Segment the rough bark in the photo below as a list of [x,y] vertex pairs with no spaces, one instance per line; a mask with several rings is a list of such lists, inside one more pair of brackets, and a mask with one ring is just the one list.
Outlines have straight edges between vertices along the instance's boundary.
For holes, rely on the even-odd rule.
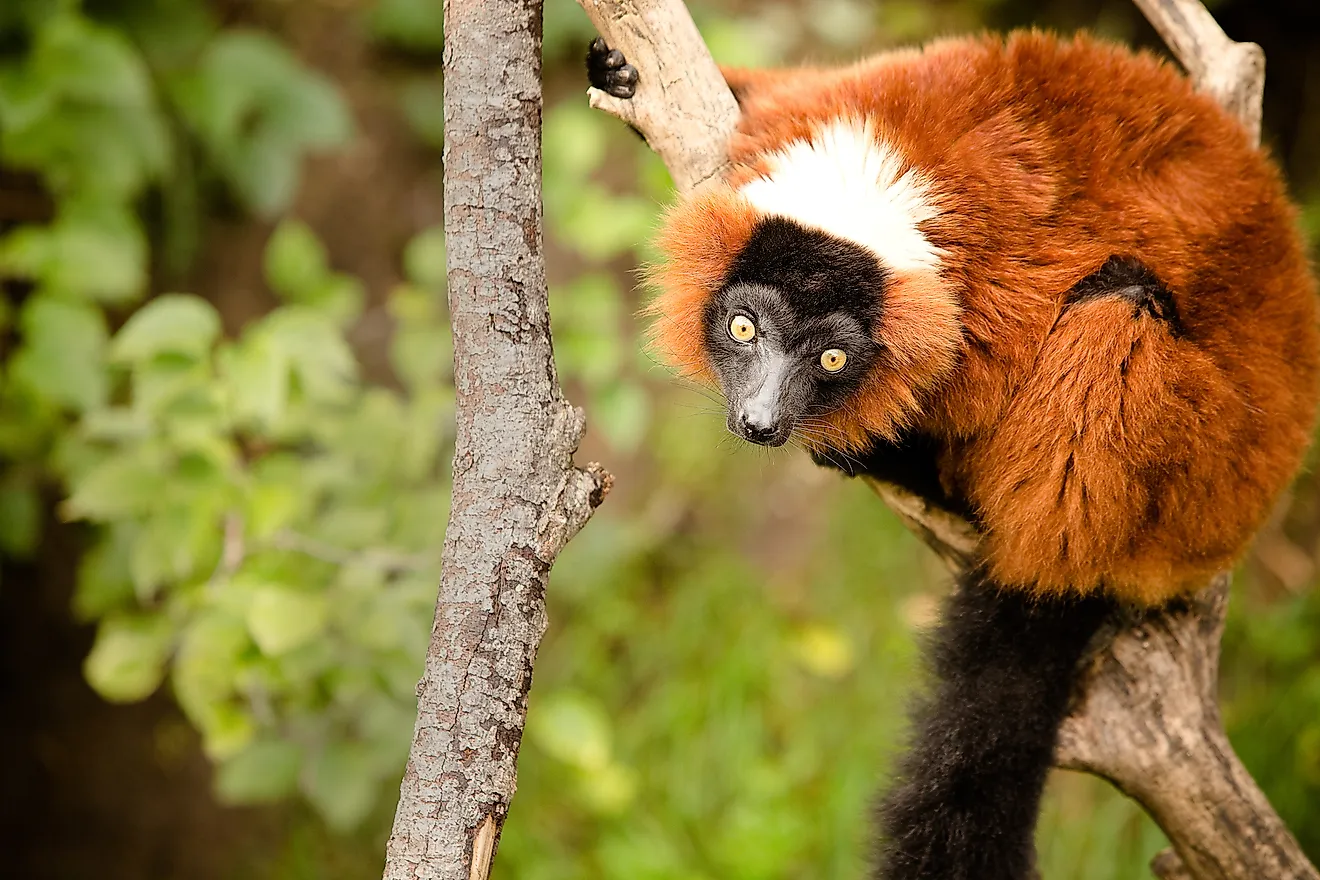
[[[1152,870],[1161,878],[1195,878],[1195,880],[1320,880],[1320,876],[1241,764],[1225,735],[1217,706],[1218,660],[1227,604],[1228,576],[1222,575],[1184,608],[1149,614],[1100,635],[1080,683],[1073,710],[1060,735],[1056,763],[1061,767],[1086,771],[1106,778],[1139,802],[1161,826],[1174,846],[1154,859]],[[670,68],[709,78],[704,66],[687,64],[684,44],[663,44],[668,33],[687,31],[691,21],[681,0],[579,0],[612,48],[620,49],[643,74],[632,106],[592,91],[592,105],[621,116],[639,129],[651,144],[683,144],[689,129],[725,133],[735,112],[712,103],[676,106],[660,101],[644,88],[650,71],[639,59],[663,57]],[[1259,138],[1264,59],[1258,46],[1230,41],[1197,0],[1134,0],[1152,20],[1201,90],[1213,95]],[[955,569],[965,567],[977,554],[977,531],[963,519],[932,501],[878,481],[871,486],[916,534]],[[702,181],[720,172],[724,158],[706,152],[661,152],[681,191],[685,181]],[[645,25],[611,29],[611,21],[626,17]],[[723,83],[690,84],[690,88],[704,95]],[[682,96],[666,92],[664,102],[681,102]]]
[[444,547],[440,590],[424,674],[418,687],[418,716],[386,859],[384,878],[485,879],[515,787],[515,763],[522,735],[533,660],[547,621],[543,598],[551,563],[609,490],[610,478],[597,464],[578,471],[571,461],[583,428],[583,415],[563,398],[554,370],[542,252],[541,171],[540,0],[451,0],[445,3],[445,218],[448,246],[449,301],[454,331],[457,430],[451,514]]

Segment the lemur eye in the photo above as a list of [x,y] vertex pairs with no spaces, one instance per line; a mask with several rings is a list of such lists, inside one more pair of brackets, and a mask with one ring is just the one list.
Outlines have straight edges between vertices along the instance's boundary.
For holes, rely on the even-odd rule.
[[742,343],[747,343],[752,341],[757,335],[756,327],[750,319],[743,315],[734,315],[731,320],[729,326],[729,334],[735,340]]
[[843,350],[837,349],[828,349],[821,354],[820,359],[820,364],[827,372],[834,373],[842,370],[846,363],[847,359],[847,355]]

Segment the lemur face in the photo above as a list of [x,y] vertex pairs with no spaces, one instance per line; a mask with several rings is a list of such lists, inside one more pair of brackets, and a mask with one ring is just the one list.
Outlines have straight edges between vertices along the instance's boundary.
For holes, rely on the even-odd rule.
[[795,432],[827,441],[828,426],[818,419],[839,408],[857,390],[880,351],[870,332],[882,305],[885,274],[875,257],[863,247],[781,217],[763,218],[731,266],[726,283],[705,307],[704,336],[708,355],[728,403],[727,426],[736,436],[765,446],[782,446]]
[[858,389],[880,348],[869,336],[863,320],[842,308],[806,316],[791,303],[790,294],[768,284],[736,282],[723,289],[707,306],[705,324],[707,352],[727,401],[727,427],[732,433],[751,442],[774,447],[782,445],[797,431],[805,435],[825,435],[827,425],[814,419],[838,409]]

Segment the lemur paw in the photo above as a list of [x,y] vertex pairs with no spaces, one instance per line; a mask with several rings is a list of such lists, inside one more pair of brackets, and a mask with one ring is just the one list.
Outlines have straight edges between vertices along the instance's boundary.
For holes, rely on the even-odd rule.
[[627,62],[621,51],[610,49],[602,38],[598,37],[590,45],[586,61],[588,76],[591,86],[618,98],[628,99],[634,96],[639,76],[637,69]]

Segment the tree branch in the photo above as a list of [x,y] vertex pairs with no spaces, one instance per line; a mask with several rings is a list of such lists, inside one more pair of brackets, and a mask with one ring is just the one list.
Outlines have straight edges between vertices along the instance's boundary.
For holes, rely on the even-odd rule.
[[[1320,880],[1317,873],[1235,755],[1224,733],[1216,702],[1219,648],[1226,612],[1228,575],[1223,575],[1183,608],[1147,614],[1099,637],[1077,692],[1073,712],[1062,728],[1056,764],[1103,776],[1143,805],[1175,845],[1157,857],[1151,868],[1160,878],[1207,880]],[[647,64],[662,58],[666,71],[684,70],[684,87],[704,96],[723,87],[704,47],[668,40],[668,34],[693,32],[682,0],[579,1],[603,36],[642,72],[636,96],[627,102],[593,94],[592,103],[637,127],[652,145],[666,145],[661,153],[681,191],[720,172],[725,156],[681,148],[694,132],[728,132],[735,127],[737,109],[730,102],[686,102],[682,93],[668,91],[669,73],[657,77]],[[1164,36],[1200,88],[1222,102],[1258,139],[1264,65],[1259,46],[1231,42],[1197,0],[1135,0]],[[923,541],[957,570],[976,558],[978,535],[969,523],[931,500],[872,479],[871,486]],[[648,79],[659,79],[661,88],[648,89]],[[627,27],[616,26],[618,21],[641,22]]]
[[612,48],[619,48],[637,69],[645,71],[633,99],[618,99],[593,88],[589,90],[591,106],[616,116],[643,133],[652,149],[663,159],[680,191],[687,191],[720,174],[727,165],[727,143],[738,122],[738,106],[684,5],[676,0],[618,0],[578,0],[600,34]]
[[582,413],[563,398],[554,370],[542,252],[541,171],[540,0],[449,0],[445,4],[445,152],[444,189],[450,309],[454,331],[457,430],[451,512],[443,553],[440,590],[424,674],[418,687],[418,714],[383,874],[386,879],[485,880],[513,794],[533,660],[546,624],[544,593],[551,564],[610,489],[611,478],[598,464],[575,470],[571,461],[585,424]]
[[1134,0],[1135,4],[1151,22],[1199,89],[1212,96],[1259,139],[1261,124],[1265,66],[1264,52],[1258,44],[1234,42],[1226,35],[1200,0]]

